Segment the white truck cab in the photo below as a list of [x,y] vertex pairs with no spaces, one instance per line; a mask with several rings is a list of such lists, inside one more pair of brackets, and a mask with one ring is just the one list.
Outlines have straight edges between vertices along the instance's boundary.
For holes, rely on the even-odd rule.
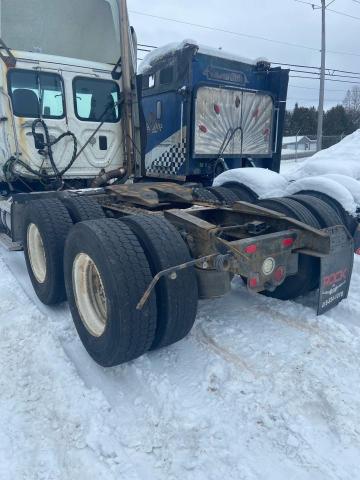
[[[100,123],[105,122],[63,177],[84,179],[93,178],[102,170],[111,170],[122,166],[122,134],[120,108],[121,82],[112,78],[110,65],[37,53],[12,51],[16,61],[16,67],[8,68],[4,62],[0,62],[1,82],[0,113],[1,118],[0,129],[0,165],[3,169],[9,159],[18,155],[21,161],[34,170],[51,172],[51,165],[43,147],[45,140],[43,128],[36,128],[36,136],[32,132],[34,120],[41,118],[47,126],[51,142],[64,133],[70,131],[75,135],[78,151],[86,144]],[[74,149],[74,140],[69,135],[52,147],[55,161],[59,170],[64,169],[72,157]],[[14,174],[19,173],[30,177],[32,173],[22,166],[15,164]],[[5,172],[0,170],[0,181],[6,181]]]
[[[134,88],[129,75],[135,75],[136,63],[136,49],[128,22],[126,0],[34,0],[26,2],[19,0],[0,0],[0,193],[10,193],[14,182],[34,181],[39,183],[56,176],[56,168],[68,186],[87,186],[89,180],[101,174],[118,169],[124,164],[124,151],[129,152],[132,140],[130,127],[123,124],[122,115],[134,100],[123,90]],[[47,148],[51,143],[51,153]]]

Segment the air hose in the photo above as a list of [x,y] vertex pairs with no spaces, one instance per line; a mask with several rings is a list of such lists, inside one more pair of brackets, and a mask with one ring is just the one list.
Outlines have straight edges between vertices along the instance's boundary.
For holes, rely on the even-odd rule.
[[[13,169],[16,164],[18,164],[30,173],[38,177],[44,181],[54,180],[55,179],[62,182],[62,177],[72,166],[77,159],[102,127],[106,121],[105,117],[110,109],[114,108],[113,104],[109,104],[104,111],[99,120],[101,122],[91,135],[79,152],[77,152],[78,142],[76,136],[70,131],[65,132],[55,139],[56,140],[51,141],[48,128],[44,120],[36,118],[32,124],[32,135],[36,141],[37,136],[36,129],[38,125],[41,125],[45,134],[45,141],[42,146],[47,154],[54,173],[52,176],[33,169],[17,157],[12,157],[4,164],[3,171],[6,179],[8,183],[12,183],[9,177],[9,174],[15,175]],[[53,157],[52,147],[64,138],[69,136],[73,139],[74,147],[72,157],[66,167],[59,171]],[[114,104],[119,107],[122,104],[123,100],[122,98]]]
[[[32,133],[35,140],[36,138],[36,129],[38,125],[42,126],[44,130],[46,142],[44,145],[54,172],[53,178],[57,178],[60,180],[63,175],[70,169],[77,157],[77,140],[75,135],[70,131],[65,132],[55,139],[56,140],[51,141],[48,128],[44,120],[40,119],[35,119],[32,125]],[[72,137],[74,146],[72,158],[65,168],[59,171],[55,163],[53,156],[52,147],[60,141],[67,136]],[[46,176],[46,178],[51,178],[51,176]]]
[[[36,141],[37,136],[36,129],[40,124],[44,131],[45,137],[45,141],[42,145],[48,157],[54,173],[51,175],[43,173],[39,170],[36,170],[32,168],[19,158],[11,157],[6,163],[3,168],[4,174],[9,182],[9,173],[14,175],[13,167],[18,164],[30,173],[45,181],[57,179],[57,180],[62,181],[62,176],[71,168],[77,157],[77,140],[75,135],[70,131],[63,133],[53,141],[51,140],[48,128],[43,119],[36,119],[32,124],[32,135]],[[63,139],[63,138],[70,136],[73,140],[74,146],[72,157],[69,163],[60,172],[56,164],[53,155],[52,147]]]

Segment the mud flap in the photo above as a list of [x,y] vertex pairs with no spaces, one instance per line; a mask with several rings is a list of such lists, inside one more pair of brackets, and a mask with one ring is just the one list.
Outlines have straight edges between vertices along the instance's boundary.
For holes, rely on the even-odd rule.
[[356,254],[359,255],[360,255],[360,225],[359,225],[356,230],[354,236],[354,249]]
[[320,315],[333,308],[344,299],[347,298],[351,279],[354,259],[354,241],[347,229],[343,226],[335,226],[330,228],[326,229],[330,236],[330,250],[329,254],[321,258],[321,277],[318,304],[318,309],[317,314]]

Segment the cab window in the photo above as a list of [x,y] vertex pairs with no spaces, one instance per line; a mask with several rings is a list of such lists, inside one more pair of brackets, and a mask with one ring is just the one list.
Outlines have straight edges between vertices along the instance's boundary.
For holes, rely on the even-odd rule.
[[19,117],[36,118],[42,117],[46,119],[61,119],[65,116],[64,91],[62,80],[59,75],[45,72],[39,72],[13,69],[8,72],[8,82],[10,97],[11,97],[14,115]]
[[77,117],[82,121],[115,123],[119,121],[120,117],[120,112],[119,103],[120,93],[118,85],[112,81],[78,77],[74,79],[73,85],[74,93],[75,112]]
[[160,85],[165,85],[169,84],[173,82],[174,72],[174,71],[173,67],[169,67],[162,70],[161,69],[160,76]]

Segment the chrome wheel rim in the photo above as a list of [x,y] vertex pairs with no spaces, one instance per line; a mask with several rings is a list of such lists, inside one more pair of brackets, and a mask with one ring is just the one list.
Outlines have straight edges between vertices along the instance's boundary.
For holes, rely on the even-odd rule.
[[35,224],[31,223],[28,227],[27,232],[27,249],[32,271],[37,281],[42,284],[45,282],[46,276],[46,256],[42,237],[38,228]]
[[92,336],[97,337],[102,336],[106,328],[107,320],[107,308],[106,297],[102,279],[100,274],[94,262],[89,255],[80,252],[76,257],[73,263],[72,275],[73,283],[73,287],[76,303],[80,317],[85,327]]

